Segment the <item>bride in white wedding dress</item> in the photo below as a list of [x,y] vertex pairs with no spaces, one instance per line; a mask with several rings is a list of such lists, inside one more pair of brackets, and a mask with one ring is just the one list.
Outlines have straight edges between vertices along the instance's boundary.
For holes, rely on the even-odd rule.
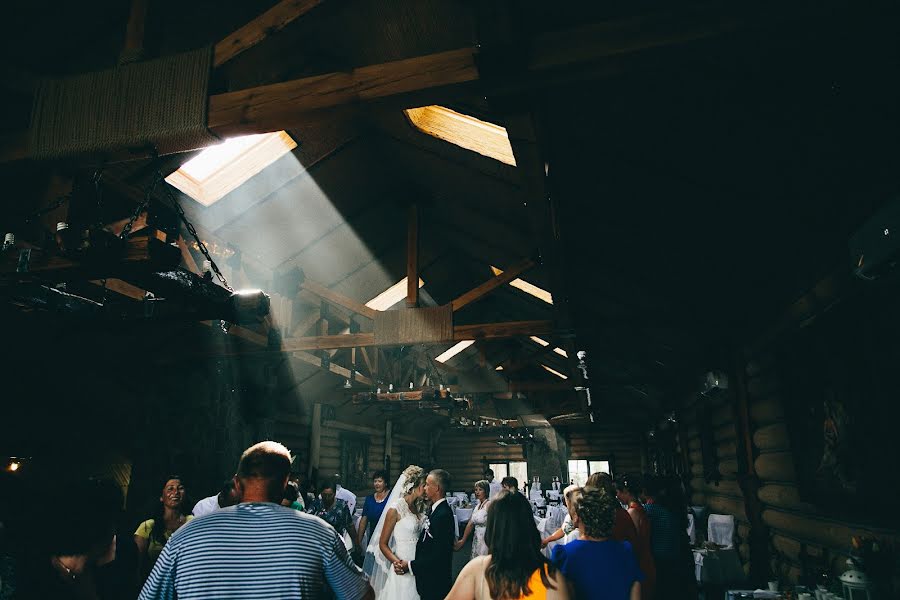
[[387,502],[387,506],[374,531],[368,546],[363,568],[375,592],[377,599],[419,600],[414,576],[410,573],[399,575],[394,572],[394,564],[401,560],[409,562],[415,559],[416,546],[421,530],[424,511],[424,486],[427,473],[420,467],[411,464],[401,475]]

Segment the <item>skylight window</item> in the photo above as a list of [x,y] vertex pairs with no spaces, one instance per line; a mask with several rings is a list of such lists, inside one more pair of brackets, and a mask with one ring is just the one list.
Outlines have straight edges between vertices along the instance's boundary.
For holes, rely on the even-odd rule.
[[473,344],[475,340],[465,340],[456,344],[435,358],[436,362],[445,363],[458,354]]
[[[534,342],[544,347],[551,345],[546,341],[539,337],[535,336],[530,336],[530,339]],[[568,354],[562,349],[558,347],[554,347],[552,351],[561,356],[568,358]]]
[[[407,279],[405,276],[403,279],[366,303],[366,306],[375,310],[383,311],[389,309],[400,301],[406,298],[407,290]],[[422,289],[424,282],[420,277],[418,283],[418,287]]]
[[562,373],[546,365],[542,364],[541,365],[542,367],[549,372],[558,377],[564,380],[568,380],[568,377]]
[[176,171],[165,178],[166,182],[207,207],[211,205],[263,170],[282,156],[297,147],[296,143],[285,131],[272,133],[248,135],[228,139],[222,143],[207,148],[185,163]]
[[442,106],[432,105],[418,108],[408,109],[403,111],[415,128],[424,133],[486,156],[512,166],[517,166],[506,129],[502,127],[452,110]]
[[[520,278],[517,278],[510,282],[510,285],[543,301],[549,304],[553,304],[552,294],[551,293]],[[502,274],[503,271],[493,266],[491,266],[492,271],[495,276]]]

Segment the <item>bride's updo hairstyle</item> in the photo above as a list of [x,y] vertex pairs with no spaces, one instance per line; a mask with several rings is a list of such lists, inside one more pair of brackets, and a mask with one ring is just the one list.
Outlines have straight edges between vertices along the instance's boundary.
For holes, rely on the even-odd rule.
[[[402,492],[405,495],[410,493],[425,481],[427,474],[423,468],[416,465],[410,465],[403,471],[402,475],[406,477]],[[415,508],[417,513],[422,513],[424,510],[425,502],[425,498],[418,498],[415,502]]]

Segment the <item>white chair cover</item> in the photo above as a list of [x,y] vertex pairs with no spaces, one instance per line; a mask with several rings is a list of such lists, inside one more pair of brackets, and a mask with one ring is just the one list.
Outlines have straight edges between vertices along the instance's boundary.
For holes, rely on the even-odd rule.
[[708,540],[722,546],[730,548],[733,544],[735,525],[734,515],[710,514],[708,521]]
[[687,533],[689,538],[692,545],[696,543],[696,534],[695,519],[693,513],[687,513],[688,522]]

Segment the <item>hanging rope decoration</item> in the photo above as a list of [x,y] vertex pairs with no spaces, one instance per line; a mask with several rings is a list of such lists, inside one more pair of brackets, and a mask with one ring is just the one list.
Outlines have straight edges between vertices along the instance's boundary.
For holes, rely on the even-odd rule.
[[33,106],[29,149],[33,159],[50,159],[81,155],[104,155],[114,151],[154,146],[161,155],[193,150],[221,141],[207,129],[208,86],[212,67],[212,47],[206,47],[199,50],[149,61],[124,65],[114,69],[62,79],[44,81],[38,86]]

